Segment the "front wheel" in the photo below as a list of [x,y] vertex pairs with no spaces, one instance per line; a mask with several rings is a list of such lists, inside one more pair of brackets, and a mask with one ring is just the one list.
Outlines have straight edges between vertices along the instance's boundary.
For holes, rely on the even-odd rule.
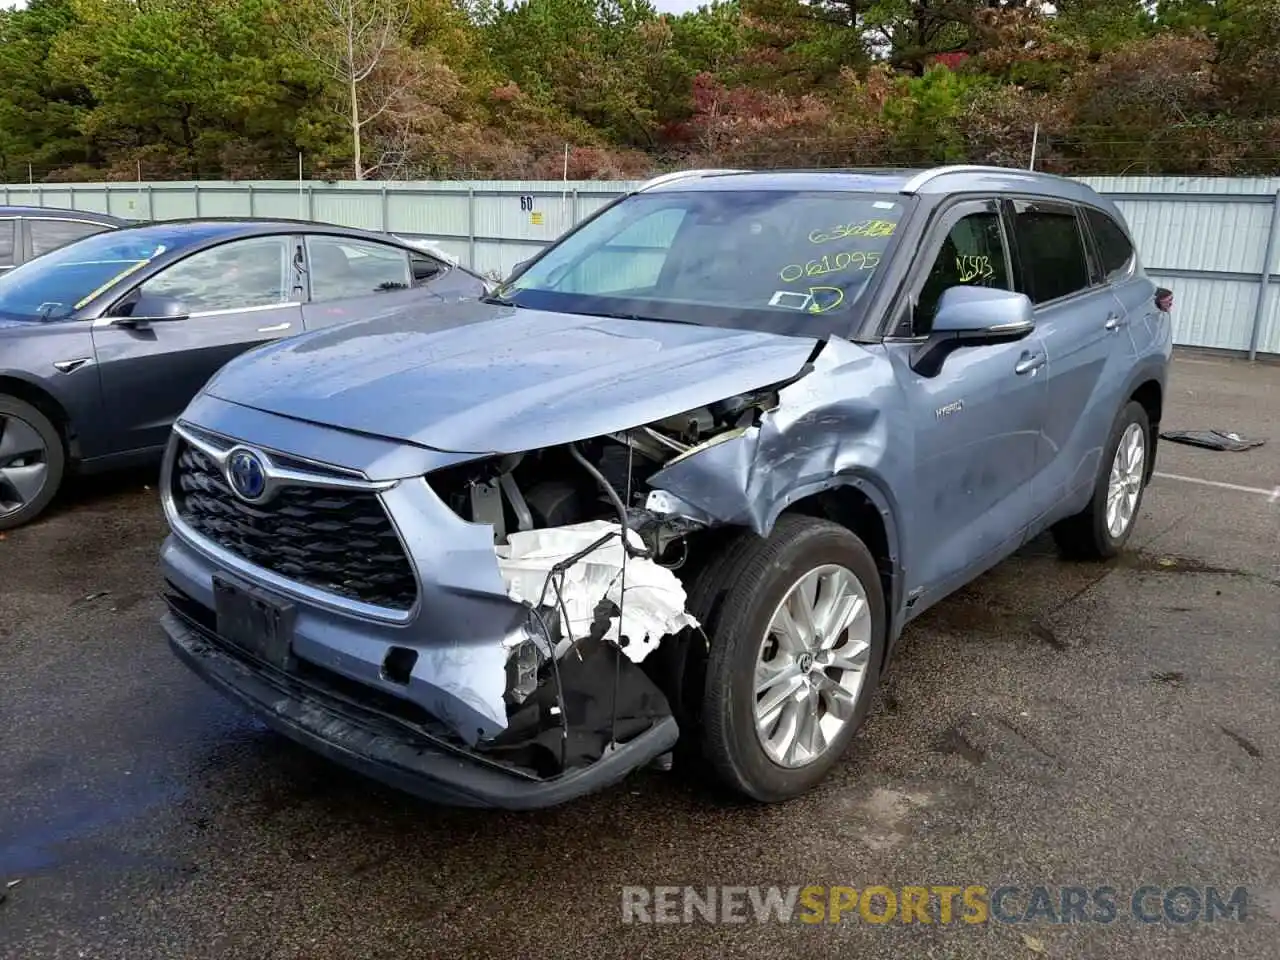
[[885,604],[876,562],[862,541],[843,526],[815,518],[788,515],[781,517],[768,538],[750,536],[730,551],[732,566],[715,622],[709,626],[710,646],[702,713],[703,751],[723,782],[735,790],[759,801],[776,802],[800,795],[822,780],[842,755],[865,717],[883,657],[886,629]]
[[1128,540],[1137,518],[1146,484],[1150,445],[1150,423],[1145,408],[1135,401],[1129,401],[1115,422],[1101,461],[1093,495],[1085,510],[1054,525],[1051,531],[1060,549],[1067,557],[1081,559],[1106,559],[1117,555]]
[[53,423],[37,408],[16,398],[0,395],[0,531],[15,528],[33,519],[46,508],[55,495],[61,483],[66,459],[61,437]]

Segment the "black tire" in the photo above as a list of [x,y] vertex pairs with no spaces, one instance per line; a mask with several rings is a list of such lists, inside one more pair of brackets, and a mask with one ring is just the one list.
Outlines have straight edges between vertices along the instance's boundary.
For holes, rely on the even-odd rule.
[[[710,646],[701,716],[701,734],[703,753],[721,781],[735,791],[760,802],[778,802],[803,794],[825,778],[861,726],[875,689],[886,638],[886,611],[879,574],[874,558],[863,542],[846,528],[832,522],[799,515],[783,515],[767,539],[749,535],[733,542],[725,552],[719,582],[712,586],[714,574],[708,572],[708,586],[721,594],[713,620],[707,626]],[[757,656],[775,609],[795,582],[807,572],[825,564],[840,564],[857,577],[865,591],[871,619],[871,646],[865,673],[849,720],[820,756],[802,767],[784,767],[768,756],[755,733],[755,672]],[[705,594],[695,599],[707,602]]]
[[[5,512],[4,502],[14,493],[0,477],[0,484],[5,484],[6,489],[0,489],[0,531],[12,529],[29,522],[43,512],[58,492],[65,472],[66,454],[61,435],[50,419],[34,406],[10,396],[0,395],[0,445],[3,445],[3,434],[8,422],[18,422],[30,428],[41,440],[44,448],[36,454],[25,457],[22,462],[35,458],[46,466],[43,482],[37,493],[16,509]],[[0,463],[0,470],[13,462],[12,458]]]
[[[1062,555],[1070,559],[1099,560],[1114,557],[1124,548],[1137,521],[1150,472],[1152,449],[1150,422],[1145,408],[1136,401],[1129,401],[1116,419],[1101,459],[1092,497],[1085,510],[1052,526],[1052,534]],[[1107,504],[1110,473],[1122,436],[1134,424],[1141,426],[1143,442],[1143,476],[1130,520],[1119,536],[1113,536],[1107,524]]]

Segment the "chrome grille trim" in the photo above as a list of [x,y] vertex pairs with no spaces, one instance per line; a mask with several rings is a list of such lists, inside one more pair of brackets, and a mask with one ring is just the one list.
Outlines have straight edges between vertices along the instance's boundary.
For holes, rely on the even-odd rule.
[[[219,544],[195,529],[183,519],[174,496],[174,471],[181,446],[178,437],[220,465],[231,451],[243,443],[179,423],[174,426],[175,439],[166,454],[161,479],[161,500],[166,519],[175,535],[189,546],[230,571],[278,592],[332,611],[361,618],[396,624],[408,623],[417,615],[421,601],[420,580],[414,559],[406,547],[395,520],[381,494],[396,487],[401,481],[369,481],[352,471],[317,463],[261,447],[255,448],[276,459],[272,465],[275,476],[289,486],[307,486],[325,489],[368,492],[376,497],[403,553],[415,583],[415,598],[411,607],[404,609],[367,603],[294,580],[252,562]],[[275,465],[279,459],[307,464],[307,471],[281,469]]]

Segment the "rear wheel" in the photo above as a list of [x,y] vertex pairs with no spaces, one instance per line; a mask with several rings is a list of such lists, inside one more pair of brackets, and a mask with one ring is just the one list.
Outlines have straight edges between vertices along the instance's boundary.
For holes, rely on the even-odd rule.
[[57,492],[63,476],[66,458],[61,438],[55,426],[40,410],[25,402],[9,396],[0,396],[0,530],[12,529],[32,520],[46,508]]
[[704,752],[722,781],[735,790],[759,801],[776,802],[802,794],[822,780],[843,754],[865,716],[875,686],[885,638],[885,608],[877,567],[865,545],[849,530],[831,522],[802,516],[783,516],[768,538],[751,537],[734,545],[731,571],[716,620],[711,626],[701,730]]
[[1051,531],[1063,555],[1079,559],[1105,559],[1117,555],[1128,540],[1138,515],[1147,479],[1149,455],[1151,444],[1149,418],[1143,406],[1135,401],[1129,401],[1115,422],[1101,461],[1093,495],[1085,510],[1056,524]]

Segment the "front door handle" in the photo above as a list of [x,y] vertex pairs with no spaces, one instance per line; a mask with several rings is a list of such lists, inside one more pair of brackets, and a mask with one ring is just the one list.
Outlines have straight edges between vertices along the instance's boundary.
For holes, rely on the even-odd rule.
[[1033,354],[1024,354],[1015,367],[1015,374],[1022,375],[1029,373],[1033,373],[1045,364],[1045,357],[1043,353],[1035,353]]
[[1111,314],[1106,321],[1104,325],[1104,328],[1109,331],[1115,330],[1124,325],[1126,321],[1123,317],[1117,314]]
[[283,331],[289,329],[292,325],[289,321],[277,324],[260,328],[259,327],[257,332],[262,333],[271,333]]

